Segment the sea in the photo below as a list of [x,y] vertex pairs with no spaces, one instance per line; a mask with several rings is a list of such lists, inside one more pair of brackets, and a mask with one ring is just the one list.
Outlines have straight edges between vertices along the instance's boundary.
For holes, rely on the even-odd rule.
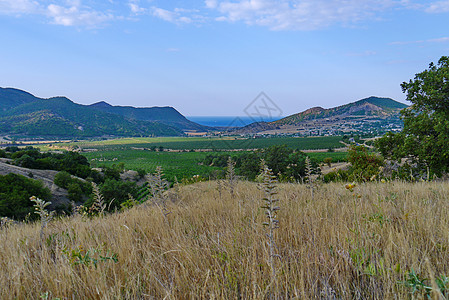
[[283,117],[275,117],[277,118],[269,117],[260,117],[238,116],[186,116],[187,119],[194,122],[205,126],[218,127],[242,127],[250,124],[256,122],[262,122],[260,121],[268,122],[275,121]]

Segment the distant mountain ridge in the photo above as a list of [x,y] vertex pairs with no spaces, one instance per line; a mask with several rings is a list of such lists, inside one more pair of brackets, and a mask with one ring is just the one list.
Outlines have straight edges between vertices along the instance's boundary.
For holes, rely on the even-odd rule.
[[103,101],[92,104],[88,106],[97,110],[123,116],[128,119],[131,119],[145,121],[156,121],[168,124],[183,130],[208,130],[208,127],[196,123],[189,120],[172,107],[167,106],[163,107],[158,107],[138,108],[130,106],[113,106]]
[[395,128],[401,125],[400,115],[400,111],[409,106],[389,98],[384,98],[372,96],[357,101],[336,107],[327,109],[320,107],[314,107],[299,113],[294,114],[272,122],[260,122],[251,124],[239,129],[234,130],[235,133],[246,134],[264,133],[269,134],[289,133],[289,134],[297,132],[302,134],[316,130],[325,131],[331,133],[335,131],[332,127],[339,128],[340,133],[351,132],[351,123],[357,123],[356,126],[352,126],[355,132],[357,127],[369,130],[369,125],[384,127],[387,131],[389,124],[393,124]]
[[[0,88],[0,134],[12,134],[32,137],[41,136],[74,137],[125,136],[176,136],[183,135],[183,129],[204,128],[204,126],[189,121],[172,107],[140,109],[128,107],[114,107],[103,101],[96,105],[84,105],[78,104],[65,97],[57,97],[46,99],[36,97],[29,93],[21,90],[10,88]],[[133,118],[129,111],[137,112],[137,117]],[[112,113],[107,110],[114,110]]]
[[390,98],[383,98],[371,96],[371,97],[363,99],[344,105],[333,108],[327,109],[320,107],[314,107],[303,112],[292,115],[270,123],[275,125],[294,124],[306,120],[325,118],[340,116],[358,115],[359,116],[375,116],[384,117],[394,115],[398,115],[399,111],[407,107],[407,105],[396,101]]

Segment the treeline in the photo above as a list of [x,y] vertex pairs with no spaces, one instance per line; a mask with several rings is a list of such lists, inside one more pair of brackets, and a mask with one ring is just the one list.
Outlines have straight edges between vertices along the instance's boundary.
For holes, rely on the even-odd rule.
[[29,198],[34,195],[39,198],[48,201],[51,199],[51,194],[49,189],[45,187],[40,181],[30,179],[23,176],[11,173],[7,175],[0,175],[0,217],[6,217],[21,220],[25,219],[27,216],[34,217],[32,203]]
[[[86,157],[76,152],[65,151],[60,153],[42,152],[37,148],[29,146],[24,148],[8,147],[0,151],[0,157],[11,159],[13,164],[24,168],[61,171],[54,177],[54,183],[58,186],[67,190],[68,194],[68,199],[76,205],[82,204],[88,206],[93,202],[92,189],[92,183],[97,184],[110,210],[120,208],[120,204],[128,200],[129,196],[138,197],[140,189],[134,181],[122,180],[120,175],[124,170],[124,164],[117,164],[109,167],[103,166],[98,169],[92,169]],[[28,198],[35,196],[46,201],[51,201],[51,194],[49,189],[43,186],[42,182],[33,179],[30,172],[29,178],[20,175],[10,174],[0,177],[0,215],[15,219],[33,218],[32,202]],[[55,207],[59,213],[71,213],[73,208],[71,204]],[[146,174],[141,169],[136,176],[141,177]]]
[[[286,145],[277,145],[266,148],[257,150],[253,152],[246,152],[232,155],[226,154],[210,154],[206,156],[202,163],[206,165],[224,168],[227,166],[229,156],[235,163],[236,174],[249,180],[255,180],[260,173],[260,169],[261,161],[264,160],[266,164],[278,178],[281,181],[300,181],[306,177],[306,166],[305,162],[307,155],[300,151],[291,149]],[[316,159],[311,159],[311,165],[314,173],[319,173],[319,163]]]
[[0,150],[0,157],[3,157],[12,159],[14,164],[25,168],[34,169],[50,170],[65,171],[73,175],[84,179],[90,176],[90,177],[95,178],[97,174],[91,170],[90,165],[86,157],[76,152],[72,152],[68,151],[59,153],[47,152],[42,152],[37,148],[30,146],[24,148],[14,147],[6,147],[5,150]]

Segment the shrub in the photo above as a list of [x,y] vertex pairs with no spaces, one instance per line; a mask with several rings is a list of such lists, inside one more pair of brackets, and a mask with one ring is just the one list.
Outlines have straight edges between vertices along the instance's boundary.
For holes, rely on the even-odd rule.
[[4,176],[0,175],[0,216],[18,219],[24,219],[29,214],[33,212],[33,203],[29,200],[31,196],[35,196],[41,199],[49,200],[51,196],[49,189],[43,186],[42,182],[27,178],[23,176],[12,173]]
[[348,160],[351,164],[350,173],[350,180],[361,181],[369,181],[373,176],[377,176],[380,172],[379,168],[383,165],[383,159],[379,156],[373,153],[369,153],[367,148],[364,146],[356,146],[352,145],[349,150],[348,155]]

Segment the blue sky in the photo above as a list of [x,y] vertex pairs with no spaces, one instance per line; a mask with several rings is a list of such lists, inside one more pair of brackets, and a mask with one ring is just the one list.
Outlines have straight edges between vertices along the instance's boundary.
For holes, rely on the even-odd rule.
[[60,0],[0,0],[0,86],[23,89],[39,97],[66,96],[77,103],[88,104],[104,100],[114,105],[153,106],[173,106],[185,115],[244,115],[244,109],[263,90],[287,116],[314,106],[333,107],[374,95],[406,101],[399,85],[428,67],[429,63],[449,54],[449,0],[422,1],[408,0],[235,0],[162,1],[154,0]]

